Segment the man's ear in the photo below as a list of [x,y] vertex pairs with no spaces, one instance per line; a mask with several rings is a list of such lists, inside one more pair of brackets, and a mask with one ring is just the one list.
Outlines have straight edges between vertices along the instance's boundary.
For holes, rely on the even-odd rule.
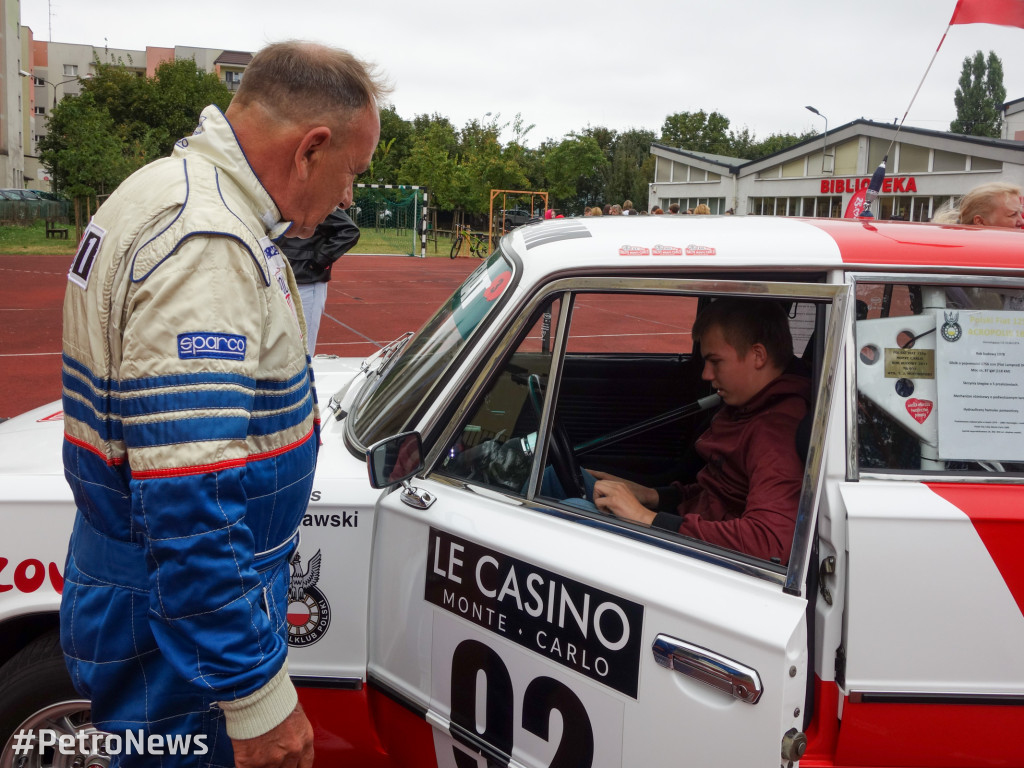
[[765,345],[758,342],[751,345],[748,351],[747,355],[753,355],[753,363],[755,368],[758,369],[764,368],[769,362],[769,357]]
[[311,170],[321,162],[324,154],[330,146],[332,136],[330,128],[323,126],[318,126],[309,130],[303,135],[295,152],[294,159],[297,177],[301,181],[308,181]]

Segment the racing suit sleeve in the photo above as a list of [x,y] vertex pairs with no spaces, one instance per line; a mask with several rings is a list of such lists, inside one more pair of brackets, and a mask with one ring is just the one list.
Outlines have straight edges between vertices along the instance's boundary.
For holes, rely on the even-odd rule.
[[[121,380],[125,439],[131,471],[132,538],[142,543],[148,560],[150,625],[162,654],[182,678],[223,704],[231,738],[253,738],[273,728],[292,712],[298,699],[287,674],[282,607],[272,605],[273,597],[255,567],[254,555],[276,543],[262,520],[254,531],[246,474],[254,472],[249,435],[258,434],[262,451],[276,460],[275,471],[287,471],[289,460],[311,477],[313,462],[297,453],[310,439],[295,439],[312,424],[312,400],[305,368],[268,370],[261,356],[270,343],[297,346],[305,363],[298,328],[273,322],[275,284],[266,289],[253,255],[232,238],[191,238],[150,272],[141,283],[123,313]],[[277,513],[294,519],[274,521],[279,530],[295,529],[303,507]],[[271,621],[272,607],[278,608],[279,620]]]

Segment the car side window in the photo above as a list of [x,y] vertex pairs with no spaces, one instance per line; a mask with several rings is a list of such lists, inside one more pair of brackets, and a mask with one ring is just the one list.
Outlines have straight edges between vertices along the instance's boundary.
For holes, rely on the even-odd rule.
[[1024,465],[1024,288],[962,284],[926,285],[858,279],[856,288],[857,454],[861,471],[973,473],[1020,473]]
[[503,491],[524,494],[534,458],[545,386],[550,370],[553,344],[561,301],[556,299],[543,308],[515,350],[492,380],[488,389],[452,444],[448,448],[441,464],[441,471],[445,474]]
[[[646,530],[654,539],[673,545],[693,546],[729,560],[739,556],[786,568],[798,534],[802,543],[808,531],[796,529],[803,492],[808,439],[811,431],[828,321],[826,291],[817,300],[784,299],[785,286],[774,287],[780,299],[752,289],[727,296],[706,291],[580,291],[564,293],[551,309],[550,333],[542,315],[529,319],[530,330],[485,380],[435,466],[440,474],[540,503],[532,508],[573,509],[623,531]],[[763,337],[771,350],[771,366],[764,367],[764,350],[741,356],[751,360],[733,375],[732,406],[713,390],[709,369],[723,370],[717,356],[694,344],[695,322],[707,312],[705,345],[721,345],[725,326]],[[625,484],[634,498],[621,500],[641,514],[606,505],[607,484],[594,489],[603,480]]]

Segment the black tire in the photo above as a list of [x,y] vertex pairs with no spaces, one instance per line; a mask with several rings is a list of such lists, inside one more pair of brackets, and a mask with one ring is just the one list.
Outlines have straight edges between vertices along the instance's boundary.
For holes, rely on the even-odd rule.
[[[89,703],[73,688],[60,647],[58,630],[54,630],[41,636],[17,653],[0,668],[0,766],[18,765],[22,755],[15,755],[13,748],[17,742],[12,738],[19,731],[51,726],[51,722],[67,719],[66,724],[77,730],[92,729]],[[43,755],[41,762],[39,753],[33,749],[25,765],[50,765],[55,755]],[[57,755],[59,759],[70,760],[70,757]]]
[[450,255],[450,259],[455,259],[461,249],[463,238],[461,234],[454,238],[451,248]]

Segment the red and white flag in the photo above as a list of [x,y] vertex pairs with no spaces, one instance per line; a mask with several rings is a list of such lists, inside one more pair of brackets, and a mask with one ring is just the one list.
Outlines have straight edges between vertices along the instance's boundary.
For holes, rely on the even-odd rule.
[[980,23],[1024,28],[1024,0],[958,0],[949,25]]
[[866,195],[867,187],[863,187],[852,195],[844,214],[844,218],[860,218],[861,214],[866,206]]

